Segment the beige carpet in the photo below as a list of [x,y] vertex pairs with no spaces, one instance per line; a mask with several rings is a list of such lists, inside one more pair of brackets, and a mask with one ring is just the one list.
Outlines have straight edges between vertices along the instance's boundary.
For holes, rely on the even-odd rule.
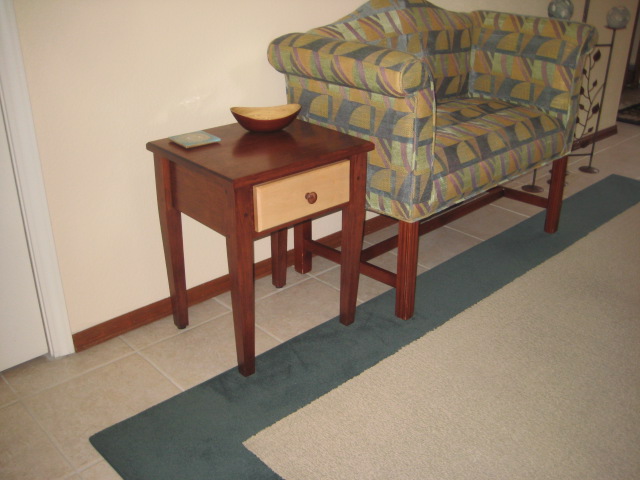
[[374,367],[246,441],[245,445],[284,479],[473,479],[578,479],[583,480],[640,479],[640,205],[625,212],[564,251]]

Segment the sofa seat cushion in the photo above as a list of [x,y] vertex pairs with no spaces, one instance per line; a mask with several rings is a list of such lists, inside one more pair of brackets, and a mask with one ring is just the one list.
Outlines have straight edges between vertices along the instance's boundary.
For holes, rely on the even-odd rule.
[[559,120],[549,116],[535,107],[522,106],[495,99],[466,97],[439,102],[436,111],[436,131],[434,141],[433,177],[434,187],[432,194],[436,195],[439,209],[509,180],[536,165],[558,157],[562,152],[565,141],[566,130]]

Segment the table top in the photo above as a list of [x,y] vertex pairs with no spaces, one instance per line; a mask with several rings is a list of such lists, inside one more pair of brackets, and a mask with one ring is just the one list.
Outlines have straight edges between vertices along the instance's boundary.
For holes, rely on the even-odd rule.
[[204,130],[221,138],[221,142],[188,149],[183,148],[167,138],[147,143],[147,149],[172,161],[200,169],[215,175],[238,186],[262,182],[303,171],[347,158],[355,154],[368,152],[374,149],[374,144],[369,141],[348,135],[296,119],[291,125],[281,131],[269,133],[255,133],[247,131],[237,123]]

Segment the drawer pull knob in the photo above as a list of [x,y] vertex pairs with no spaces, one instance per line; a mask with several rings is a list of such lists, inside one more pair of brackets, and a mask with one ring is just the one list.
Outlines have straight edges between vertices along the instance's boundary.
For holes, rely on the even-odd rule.
[[305,199],[307,200],[309,204],[314,204],[317,200],[318,197],[316,192],[310,192],[305,195]]

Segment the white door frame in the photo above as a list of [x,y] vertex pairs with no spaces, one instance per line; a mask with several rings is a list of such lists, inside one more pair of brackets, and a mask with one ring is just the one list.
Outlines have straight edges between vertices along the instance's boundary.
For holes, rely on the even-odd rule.
[[25,232],[50,355],[57,358],[75,352],[72,338],[50,220],[35,132],[12,0],[0,0],[0,98],[6,126],[10,152],[25,228]]

